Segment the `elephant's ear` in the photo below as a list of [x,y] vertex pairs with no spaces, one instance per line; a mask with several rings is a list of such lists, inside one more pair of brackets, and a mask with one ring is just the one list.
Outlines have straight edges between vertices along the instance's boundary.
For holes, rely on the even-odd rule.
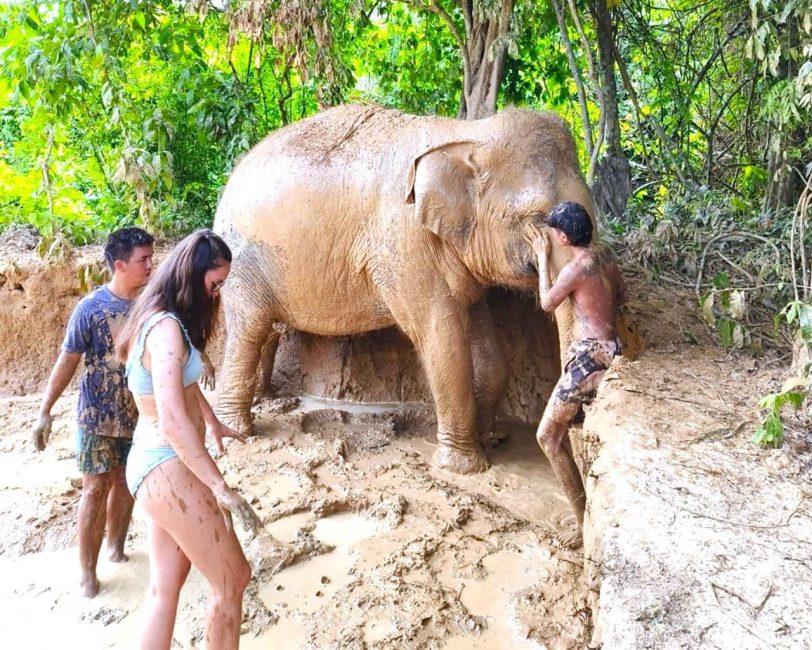
[[405,201],[415,204],[415,214],[422,224],[441,239],[449,242],[462,252],[466,250],[475,225],[476,171],[471,155],[474,143],[467,141],[458,141],[432,148],[415,158],[409,177],[409,190]]

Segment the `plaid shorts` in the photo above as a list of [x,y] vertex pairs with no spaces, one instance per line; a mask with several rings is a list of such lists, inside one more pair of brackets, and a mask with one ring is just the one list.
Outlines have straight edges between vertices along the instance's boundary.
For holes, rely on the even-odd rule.
[[568,360],[563,373],[554,390],[555,399],[566,404],[580,404],[589,402],[594,396],[598,385],[605,371],[611,364],[614,357],[621,354],[621,347],[618,340],[584,339],[572,342],[568,351]]
[[80,430],[77,433],[77,446],[76,451],[77,467],[82,474],[95,475],[107,473],[119,466],[125,466],[132,444],[132,438],[122,437],[101,436],[87,433]]

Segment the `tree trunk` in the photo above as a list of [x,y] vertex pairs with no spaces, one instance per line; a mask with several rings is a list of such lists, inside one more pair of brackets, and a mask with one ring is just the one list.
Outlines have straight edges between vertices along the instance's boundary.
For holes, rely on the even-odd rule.
[[[803,167],[803,162],[797,159],[793,160],[788,156],[789,152],[797,151],[806,136],[805,129],[790,125],[780,125],[777,132],[770,137],[767,152],[768,186],[763,206],[762,223],[768,226],[777,210],[794,206],[803,187],[802,176],[795,173],[793,166]],[[781,31],[779,36],[786,40],[791,50],[797,50],[800,44],[799,30],[794,20],[788,20]],[[798,72],[798,64],[787,56],[779,64],[777,77],[782,80],[793,80]]]
[[615,73],[615,58],[614,31],[611,17],[606,0],[593,0],[590,6],[596,26],[602,90],[601,95],[601,107],[604,129],[603,138],[607,152],[597,165],[594,184],[592,189],[596,207],[600,214],[612,216],[616,219],[622,219],[631,192],[630,164],[621,150],[620,130]]
[[463,63],[463,86],[458,115],[460,119],[472,120],[495,114],[499,90],[504,77],[509,31],[516,0],[505,0],[486,8],[480,0],[456,0],[464,19],[464,34],[447,11],[435,1],[427,5],[411,0],[415,8],[427,10],[439,16],[449,28],[459,48]]
[[481,2],[462,1],[466,27],[466,44],[468,65],[464,69],[463,92],[465,103],[460,108],[460,119],[476,119],[496,114],[499,89],[504,78],[507,52],[507,37],[514,9],[514,0],[503,0],[501,8],[494,8],[493,13],[484,16]]

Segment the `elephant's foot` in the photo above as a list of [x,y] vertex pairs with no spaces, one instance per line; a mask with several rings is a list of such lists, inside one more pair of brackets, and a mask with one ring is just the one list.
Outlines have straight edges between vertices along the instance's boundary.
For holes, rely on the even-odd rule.
[[227,411],[222,411],[215,409],[215,414],[222,423],[234,430],[246,436],[250,436],[254,434],[254,427],[253,418],[250,412],[247,414],[234,413]]
[[470,474],[482,472],[488,469],[489,465],[486,457],[478,448],[474,451],[470,452],[464,452],[449,446],[441,444],[435,452],[432,459],[432,463],[435,468],[460,474]]

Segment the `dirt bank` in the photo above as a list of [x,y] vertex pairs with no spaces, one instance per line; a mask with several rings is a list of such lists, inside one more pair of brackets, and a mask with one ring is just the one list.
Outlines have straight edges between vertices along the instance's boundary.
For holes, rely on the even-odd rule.
[[[762,450],[749,442],[760,416],[754,407],[760,395],[777,390],[786,376],[788,358],[769,354],[755,358],[744,353],[724,354],[685,307],[691,298],[677,291],[668,298],[656,291],[634,305],[649,314],[649,349],[639,361],[620,363],[607,378],[586,422],[589,510],[585,557],[595,628],[592,644],[606,649],[651,648],[812,648],[812,562],[808,559],[812,540],[812,433],[808,417],[787,417],[787,443],[779,450]],[[702,345],[689,345],[685,340],[699,340]]]

